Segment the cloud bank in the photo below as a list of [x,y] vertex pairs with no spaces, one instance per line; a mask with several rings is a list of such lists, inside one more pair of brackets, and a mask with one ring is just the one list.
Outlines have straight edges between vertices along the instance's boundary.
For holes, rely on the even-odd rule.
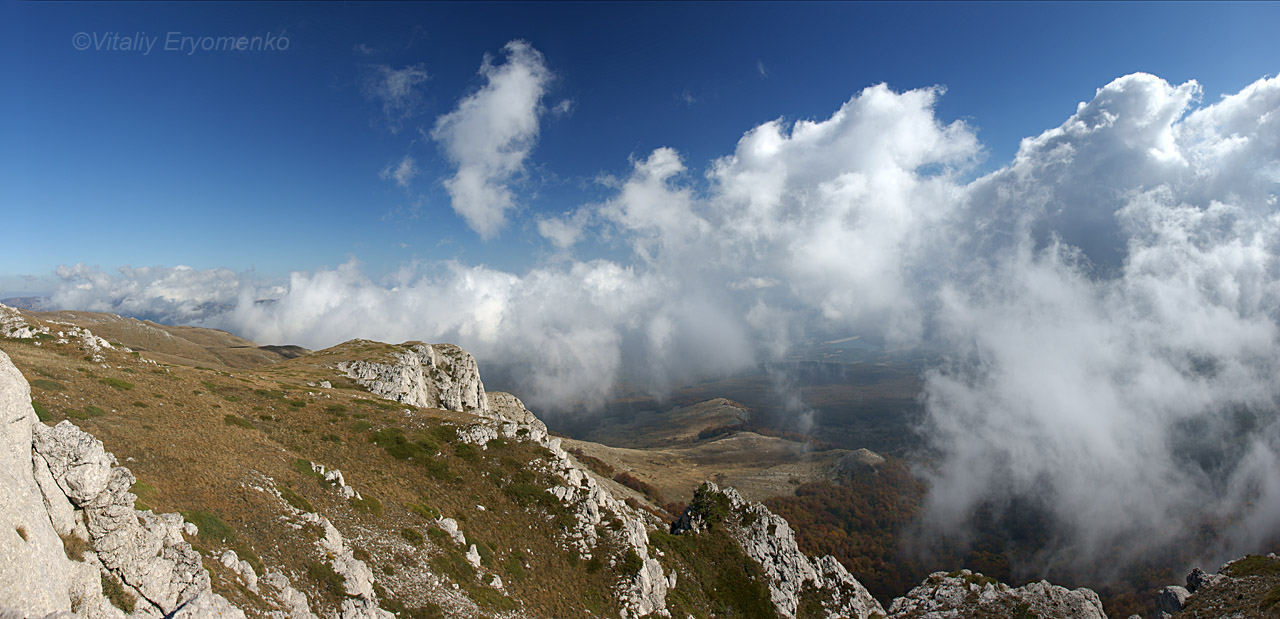
[[[53,303],[220,326],[259,341],[325,346],[353,337],[456,341],[482,359],[520,367],[522,396],[539,406],[600,400],[621,377],[655,390],[780,359],[806,338],[880,333],[890,347],[930,346],[945,359],[925,376],[926,425],[920,429],[938,457],[926,510],[939,530],[960,529],[981,502],[1017,494],[1041,498],[1079,561],[1147,540],[1178,543],[1205,519],[1223,523],[1222,552],[1245,550],[1280,528],[1280,432],[1276,422],[1280,352],[1280,79],[1266,79],[1205,106],[1197,83],[1175,84],[1139,73],[1108,83],[1059,126],[1024,140],[1012,163],[971,181],[983,152],[971,126],[939,120],[933,110],[942,88],[896,92],[881,84],[861,91],[824,120],[769,121],[746,132],[731,152],[695,174],[674,148],[660,148],[635,161],[606,200],[537,221],[537,229],[562,253],[522,275],[457,263],[407,267],[387,281],[370,281],[356,262],[293,276],[276,289],[230,272],[130,268],[111,274],[79,266],[58,271],[65,283]],[[537,131],[537,110],[547,72],[535,50],[513,42],[506,64],[481,68],[490,83],[437,123],[435,134],[459,167],[448,185],[457,211],[484,236],[495,234],[513,205],[505,184],[521,169]],[[627,260],[593,259],[575,254],[585,238],[616,246]]]

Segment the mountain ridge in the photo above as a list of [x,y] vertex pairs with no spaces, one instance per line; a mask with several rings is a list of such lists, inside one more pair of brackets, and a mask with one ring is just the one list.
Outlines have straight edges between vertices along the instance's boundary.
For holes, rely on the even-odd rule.
[[[1086,602],[1066,618],[1105,616],[1085,593],[1045,585],[1011,590],[973,573],[936,574],[885,610],[837,560],[804,555],[785,520],[731,488],[702,483],[680,514],[590,467],[589,443],[558,438],[512,394],[484,391],[474,359],[456,346],[415,342],[393,345],[361,340],[243,370],[170,364],[80,327],[0,306],[0,390],[7,427],[20,429],[4,436],[9,471],[30,471],[30,479],[5,480],[4,489],[24,499],[3,502],[0,555],[57,566],[66,578],[0,579],[0,606],[30,617],[58,611],[88,617],[148,616],[237,617],[560,617],[571,616],[950,617],[989,616],[992,598],[1036,608],[1072,594]],[[876,467],[875,454],[840,451],[832,455],[835,465]],[[64,558],[77,543],[59,533],[79,538],[85,562]],[[156,549],[128,559],[111,554],[127,547]],[[142,568],[158,557],[187,570]],[[743,433],[708,442],[759,440]],[[76,607],[72,602],[72,573],[79,573]],[[941,596],[951,601],[930,606],[919,600]],[[53,479],[39,483],[42,460]],[[120,545],[108,540],[122,537],[146,541]],[[95,484],[71,483],[76,475]]]

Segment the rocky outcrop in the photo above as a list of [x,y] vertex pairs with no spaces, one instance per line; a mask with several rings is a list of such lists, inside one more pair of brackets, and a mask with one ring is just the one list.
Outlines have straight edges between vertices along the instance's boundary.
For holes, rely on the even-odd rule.
[[1160,619],[1171,617],[1252,617],[1273,616],[1277,607],[1276,592],[1280,590],[1280,555],[1273,554],[1264,555],[1247,555],[1225,563],[1215,574],[1209,574],[1198,568],[1194,569],[1186,576],[1186,587],[1176,585],[1164,587],[1158,592],[1155,600],[1158,610],[1156,617]]
[[[657,560],[651,556],[647,529],[655,524],[609,493],[561,448],[559,439],[550,437],[546,427],[516,396],[506,393],[485,393],[474,357],[457,347],[449,344],[428,345],[412,341],[398,347],[393,364],[359,360],[339,362],[336,366],[371,392],[381,397],[416,406],[469,412],[477,416],[477,421],[458,428],[457,441],[484,447],[491,441],[499,438],[534,442],[548,449],[552,456],[547,472],[564,479],[566,484],[546,489],[568,508],[574,519],[566,540],[584,558],[590,558],[598,545],[600,524],[615,519],[623,523],[620,540],[642,560],[637,574],[626,577],[618,592],[625,618],[665,613],[668,580]],[[452,519],[441,519],[441,526],[456,539],[462,537]]]
[[887,461],[883,456],[864,448],[861,448],[841,456],[828,470],[827,476],[832,479],[844,479],[854,477],[860,474],[869,472],[873,473]]
[[1053,617],[1057,619],[1106,619],[1101,600],[1094,591],[1083,588],[1072,590],[1043,581],[1029,583],[1021,587],[1014,588],[969,570],[954,572],[937,572],[932,574],[920,585],[912,589],[906,596],[895,599],[889,609],[888,619],[957,619],[969,617],[1009,617],[1020,616]]
[[336,367],[371,392],[381,397],[416,406],[468,412],[473,411],[488,411],[489,406],[475,359],[467,352],[452,344],[427,344],[419,342],[408,342],[397,347],[392,364],[358,360],[340,362]]
[[30,324],[17,309],[0,304],[0,337],[19,339],[30,339],[42,334],[49,335],[49,329],[44,326]]
[[836,560],[828,555],[814,561],[800,551],[791,528],[785,519],[772,513],[760,503],[748,502],[732,487],[720,488],[711,482],[705,482],[695,494],[693,503],[673,526],[673,534],[695,533],[707,527],[710,510],[701,506],[720,505],[726,512],[721,517],[733,514],[736,525],[729,528],[730,535],[737,541],[746,555],[760,564],[769,581],[770,597],[779,614],[784,617],[795,617],[804,591],[809,588],[815,589],[827,616],[863,619],[886,615],[882,605]]
[[[132,509],[136,497],[128,491],[136,478],[103,449],[102,443],[65,420],[53,428],[38,423],[30,404],[29,385],[4,353],[0,354],[0,492],[0,583],[0,608],[13,608],[32,615],[71,611],[85,617],[117,617],[123,614],[109,604],[100,587],[103,579],[121,581],[124,590],[137,599],[132,611],[143,616],[244,617],[243,613],[212,591],[199,554],[183,539],[184,523],[178,514],[155,514]],[[62,539],[74,536],[89,543],[79,562],[69,559]]]
[[[0,559],[0,609],[8,608],[40,615],[71,610],[70,594],[73,580],[77,577],[75,566],[64,556],[62,543],[45,506],[44,494],[37,483],[33,464],[32,439],[36,421],[30,402],[30,387],[5,353],[0,352]],[[71,508],[66,504],[62,518],[69,518]]]

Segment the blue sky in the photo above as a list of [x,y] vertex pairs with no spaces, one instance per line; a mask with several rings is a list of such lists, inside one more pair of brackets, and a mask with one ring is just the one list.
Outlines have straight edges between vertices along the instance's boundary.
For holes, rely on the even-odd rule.
[[[5,5],[7,95],[0,100],[6,135],[0,174],[6,213],[0,292],[47,292],[57,265],[222,267],[277,278],[358,258],[370,274],[386,274],[409,262],[453,259],[520,272],[556,253],[532,223],[540,213],[561,213],[604,198],[610,190],[594,181],[602,175],[621,176],[656,147],[679,150],[695,182],[712,159],[729,154],[744,132],[770,119],[822,119],[862,89],[882,81],[896,91],[944,84],[947,90],[935,107],[940,121],[964,120],[975,129],[987,157],[976,173],[1007,164],[1021,139],[1055,126],[1111,79],[1136,71],[1151,72],[1175,84],[1198,79],[1209,102],[1276,70],[1280,5],[1268,3],[1027,3],[604,4],[10,3]],[[505,43],[519,38],[542,54],[551,78],[541,102],[545,109],[569,100],[568,114],[545,113],[513,188],[515,208],[495,236],[484,240],[454,213],[442,182],[455,171],[429,133],[436,120],[485,83],[476,71],[486,53],[500,60]],[[394,132],[380,104],[363,89],[378,67],[421,69],[427,76]],[[162,51],[170,32],[186,37],[284,35],[289,47],[273,51]],[[144,34],[162,39],[151,53],[74,48],[73,35]],[[409,155],[420,172],[403,188],[379,173]],[[604,242],[593,249],[604,257],[619,251]]]

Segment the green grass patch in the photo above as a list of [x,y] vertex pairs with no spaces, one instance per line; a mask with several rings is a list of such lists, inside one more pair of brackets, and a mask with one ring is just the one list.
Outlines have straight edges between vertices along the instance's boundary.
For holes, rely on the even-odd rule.
[[358,432],[364,432],[369,430],[372,428],[372,424],[367,421],[358,421],[350,426],[350,430]]
[[454,454],[459,458],[470,463],[474,464],[479,462],[480,458],[479,450],[472,445],[464,443],[461,443],[454,446]]
[[62,384],[53,380],[43,379],[38,379],[30,381],[30,385],[48,391],[65,391],[66,387]]
[[66,416],[71,419],[84,420],[105,415],[105,411],[99,407],[92,405],[88,405],[83,410],[69,409],[66,412]]
[[53,418],[49,411],[40,403],[33,399],[31,402],[32,407],[39,421],[49,423]]
[[1276,608],[1280,603],[1280,583],[1271,587],[1264,596],[1259,605],[1264,610],[1270,610]]
[[211,512],[200,510],[180,511],[186,521],[195,524],[198,529],[197,539],[207,545],[228,544],[234,543],[236,539],[234,530],[217,515]]
[[523,554],[515,552],[503,561],[503,566],[504,572],[508,581],[519,581],[524,580],[527,576],[527,571],[524,566],[526,560]]
[[256,429],[252,422],[240,416],[232,414],[226,414],[224,417],[224,424],[227,425],[236,426],[248,429]]
[[294,471],[306,477],[312,478],[319,482],[324,483],[324,475],[312,467],[311,461],[303,458],[295,458],[289,467]]
[[1267,556],[1255,555],[1245,555],[1247,556],[1232,563],[1227,569],[1227,575],[1237,578],[1252,576],[1271,576],[1280,574],[1280,559],[1273,559]]
[[304,512],[315,512],[314,507],[310,504],[308,500],[294,492],[293,490],[287,487],[280,487],[279,490],[283,499],[294,508]]
[[341,414],[347,412],[347,407],[343,405],[339,404],[330,404],[325,407],[325,412],[332,414]]
[[101,583],[103,594],[110,602],[114,606],[127,613],[131,613],[137,600],[132,594],[126,591],[120,581],[113,576],[109,576],[105,573],[101,573]]
[[363,496],[360,498],[353,497],[347,501],[356,510],[376,516],[380,516],[383,512],[383,507],[379,500],[371,496]]
[[307,403],[303,400],[286,400],[287,404],[291,407],[300,409],[306,407]]
[[973,573],[966,574],[962,571],[954,571],[947,574],[949,577],[958,578],[963,578],[966,583],[982,587],[988,584],[999,584],[998,580],[981,574]]
[[223,396],[223,400],[232,403],[237,403],[241,401],[240,397],[236,395],[227,395]]
[[771,601],[766,578],[757,562],[750,559],[742,552],[741,547],[720,527],[707,529],[699,533],[673,535],[661,530],[650,533],[650,542],[673,562],[683,564],[685,581],[675,589],[681,594],[668,597],[668,606],[674,616],[727,616],[757,619],[776,619],[778,615]]
[[109,378],[102,378],[99,382],[115,389],[122,391],[127,391],[132,390],[135,386],[134,384],[120,379],[107,377]]
[[730,509],[729,497],[721,492],[711,492],[705,484],[697,490],[689,507],[693,510],[693,514],[699,516],[708,524],[713,524],[721,522],[728,516]]
[[371,442],[387,451],[387,453],[397,459],[425,461],[433,459],[438,450],[438,445],[423,437],[417,437],[413,440],[406,436],[401,428],[393,427],[373,432],[370,437]]
[[307,576],[315,582],[326,596],[333,600],[339,601],[346,598],[345,587],[346,581],[345,577],[338,573],[327,563],[320,561],[310,561],[307,566]]
[[[142,481],[138,481],[130,487],[130,492],[134,494],[139,501],[152,502],[157,492],[156,488],[150,484]],[[139,502],[135,502],[135,509],[148,510],[152,508],[145,506],[139,508]]]
[[458,427],[453,425],[444,424],[432,427],[429,432],[432,437],[443,443],[453,443],[457,441],[458,435]]
[[357,399],[356,402],[369,405],[382,410],[389,411],[394,411],[399,409],[404,405],[394,402],[379,400],[373,400]]
[[411,544],[415,545],[421,545],[425,540],[423,534],[417,530],[412,528],[401,528],[400,533],[401,537]]
[[427,504],[425,498],[418,503],[409,504],[405,507],[413,513],[429,521],[436,521],[441,515],[439,510]]
[[139,408],[148,408],[149,405],[147,403],[140,401],[136,401],[131,403],[131,407],[132,406]]

